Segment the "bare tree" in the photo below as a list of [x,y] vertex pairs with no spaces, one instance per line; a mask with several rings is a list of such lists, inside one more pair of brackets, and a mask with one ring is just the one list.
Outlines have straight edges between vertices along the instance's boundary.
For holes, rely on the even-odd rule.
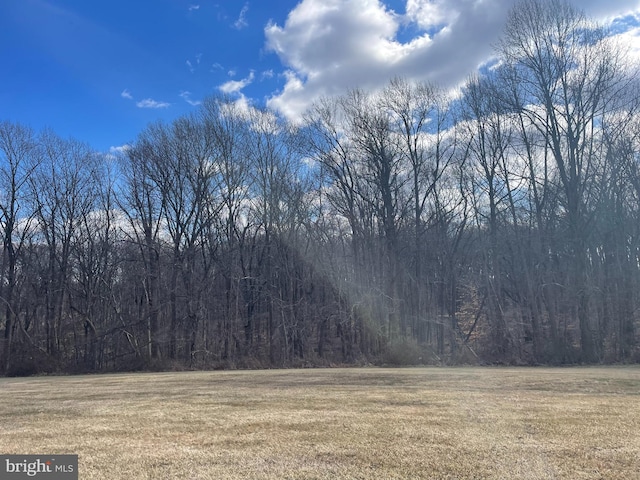
[[29,196],[28,184],[39,161],[39,149],[33,133],[29,128],[16,124],[1,122],[0,128],[0,226],[2,234],[3,250],[1,270],[3,281],[0,287],[0,298],[5,315],[3,352],[0,358],[0,367],[5,373],[9,371],[13,336],[19,321],[15,298],[18,279],[17,274],[18,263],[23,245],[32,228],[33,212]]
[[432,326],[433,322],[427,320],[431,315],[426,307],[424,291],[427,286],[423,277],[424,265],[424,245],[427,240],[426,232],[435,213],[431,207],[435,206],[434,198],[437,196],[441,181],[453,161],[456,151],[456,141],[452,113],[446,93],[434,85],[421,83],[415,84],[400,78],[394,78],[382,92],[380,100],[382,108],[388,112],[391,118],[391,128],[394,134],[398,136],[399,152],[402,162],[411,173],[409,181],[413,211],[413,254],[407,258],[408,262],[406,269],[413,285],[412,299],[416,306],[411,315],[413,319],[412,326],[413,334],[423,341],[431,338]]
[[79,364],[84,363],[83,368],[93,372],[104,367],[108,351],[106,338],[115,331],[114,327],[129,328],[124,321],[121,302],[125,300],[117,295],[117,284],[118,270],[123,263],[120,257],[122,239],[121,230],[123,217],[116,207],[115,190],[116,176],[111,159],[107,156],[102,156],[101,161],[96,162],[93,170],[96,199],[93,209],[80,212],[80,217],[74,236],[73,261],[75,266],[73,270],[69,304],[70,310],[82,319],[85,335],[76,335],[76,357]]
[[512,140],[506,112],[501,110],[495,85],[487,78],[476,77],[470,79],[466,85],[464,99],[466,113],[465,117],[468,137],[469,153],[471,157],[470,165],[477,166],[477,173],[473,177],[473,192],[476,221],[479,228],[488,227],[488,242],[478,253],[483,259],[483,272],[482,287],[491,333],[490,347],[492,354],[504,359],[508,354],[509,346],[512,342],[504,312],[504,273],[501,259],[504,254],[498,239],[506,232],[500,231],[505,221],[502,217],[506,201],[511,194],[509,186],[509,169],[504,167],[507,161],[508,150]]
[[[254,314],[256,307],[256,279],[246,268],[248,262],[245,244],[249,213],[249,200],[251,187],[250,154],[250,134],[248,113],[230,99],[225,97],[210,97],[204,101],[201,113],[201,118],[212,149],[212,161],[216,166],[220,199],[220,213],[211,224],[212,230],[208,236],[209,260],[216,260],[220,272],[224,279],[224,314],[221,319],[222,339],[222,356],[226,361],[231,355],[233,330],[246,314],[246,320],[244,327],[244,342],[245,354],[253,347]],[[205,354],[210,355],[214,342],[210,341],[209,326],[206,322],[203,326],[203,347]],[[246,311],[240,308],[241,302],[246,305]]]
[[162,355],[162,341],[160,329],[160,249],[160,234],[166,203],[159,186],[154,182],[151,169],[152,165],[153,146],[150,138],[142,135],[135,144],[127,148],[121,160],[121,168],[123,180],[118,191],[117,201],[129,224],[124,230],[137,248],[143,264],[144,272],[142,283],[144,300],[140,304],[145,306],[144,310],[136,313],[144,320],[146,327],[146,352],[149,359],[159,359]]
[[[374,277],[369,265],[374,247],[375,229],[374,212],[355,146],[351,140],[339,98],[324,98],[315,104],[307,116],[306,143],[306,154],[318,164],[317,175],[318,199],[322,213],[323,232],[316,232],[322,236],[318,245],[326,245],[325,262],[327,272],[342,295],[354,303],[354,309],[341,303],[338,308],[345,308],[338,321],[338,333],[341,339],[341,349],[344,360],[351,361],[354,357],[358,331],[363,332],[365,328],[361,321],[364,315],[352,315],[354,311],[366,302],[367,291],[373,289]],[[360,347],[361,351],[367,351],[367,346],[363,343]]]
[[266,310],[266,335],[269,340],[269,353],[271,361],[289,362],[296,349],[301,350],[300,343],[302,339],[299,334],[302,319],[294,307],[299,300],[288,275],[279,276],[280,269],[284,270],[288,266],[278,262],[285,259],[288,248],[296,245],[296,237],[303,224],[299,215],[303,211],[302,204],[305,188],[300,175],[298,158],[294,151],[294,131],[268,110],[253,109],[251,113],[250,124],[253,149],[251,156],[251,221],[255,226],[253,242],[256,247],[260,245],[258,262],[263,273],[261,280]]
[[64,338],[65,332],[73,328],[74,318],[69,313],[69,296],[71,277],[74,267],[72,260],[76,237],[81,221],[96,208],[95,156],[88,146],[73,140],[64,140],[47,131],[41,138],[43,149],[43,160],[31,180],[32,193],[35,203],[35,209],[40,241],[46,246],[46,255],[42,275],[45,306],[46,342],[47,353],[59,358],[69,346]]
[[525,99],[519,106],[530,122],[540,133],[553,158],[562,188],[568,245],[569,271],[567,286],[573,298],[572,314],[578,323],[580,332],[581,359],[591,362],[598,359],[597,326],[589,312],[589,293],[587,275],[587,247],[589,232],[589,178],[593,175],[600,146],[598,139],[599,126],[606,122],[606,118],[616,104],[615,99],[622,95],[626,84],[621,54],[608,43],[605,30],[588,20],[582,13],[563,1],[526,0],[517,4],[510,12],[499,49],[503,59],[512,70],[512,80],[519,83]]

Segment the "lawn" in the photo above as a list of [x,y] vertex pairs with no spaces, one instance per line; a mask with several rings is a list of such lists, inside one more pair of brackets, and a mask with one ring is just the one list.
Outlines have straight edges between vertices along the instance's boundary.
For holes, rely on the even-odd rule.
[[610,367],[606,368],[483,368],[339,369],[161,373],[0,379],[0,454],[79,454],[80,479],[440,479],[514,479],[640,479],[640,367]]

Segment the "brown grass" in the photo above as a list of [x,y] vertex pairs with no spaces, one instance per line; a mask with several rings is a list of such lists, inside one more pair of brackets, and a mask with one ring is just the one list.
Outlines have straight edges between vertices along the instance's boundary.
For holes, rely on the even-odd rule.
[[622,479],[640,478],[640,367],[619,368],[518,369],[514,368],[366,369],[165,373],[14,379],[0,379],[0,453],[33,454],[79,453],[80,479],[417,479],[421,478]]

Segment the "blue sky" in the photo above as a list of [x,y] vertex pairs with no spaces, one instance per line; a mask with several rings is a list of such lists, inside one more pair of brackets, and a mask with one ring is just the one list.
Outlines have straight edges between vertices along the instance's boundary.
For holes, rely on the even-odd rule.
[[[48,126],[61,136],[77,138],[104,152],[130,142],[150,121],[171,119],[193,110],[204,96],[224,92],[241,102],[266,105],[291,118],[297,118],[319,96],[340,94],[355,86],[376,89],[396,75],[455,86],[491,57],[491,45],[498,37],[505,13],[514,0],[239,0],[0,0],[0,119],[21,122],[39,130]],[[578,3],[589,15],[606,22],[615,21],[616,30],[640,52],[640,0],[586,0]]]

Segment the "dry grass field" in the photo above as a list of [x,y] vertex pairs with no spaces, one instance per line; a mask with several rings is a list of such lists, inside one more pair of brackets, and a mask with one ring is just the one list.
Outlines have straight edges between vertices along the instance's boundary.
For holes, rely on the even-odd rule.
[[166,373],[0,379],[0,453],[43,454],[78,453],[80,479],[485,479],[640,479],[640,367],[617,368],[474,368],[344,369]]

